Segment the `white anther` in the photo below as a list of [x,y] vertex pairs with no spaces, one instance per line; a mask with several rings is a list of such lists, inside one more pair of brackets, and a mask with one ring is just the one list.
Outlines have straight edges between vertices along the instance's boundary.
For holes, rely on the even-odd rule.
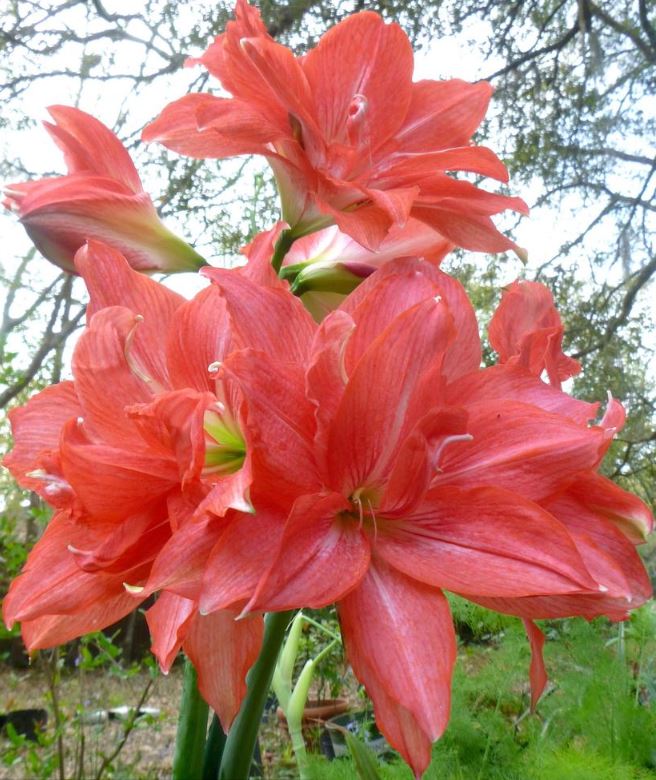
[[70,486],[68,482],[59,476],[50,474],[42,469],[38,469],[27,473],[26,476],[31,478],[40,480],[54,486],[56,486],[58,490],[71,490]]
[[209,364],[207,369],[209,373],[215,373],[219,371],[222,366],[222,361],[215,361],[210,364]]
[[148,384],[152,384],[153,380],[137,365],[130,353],[135,333],[138,325],[144,321],[143,315],[137,314],[134,318],[134,323],[126,337],[124,347],[124,356],[131,372],[140,380]]
[[433,455],[433,468],[440,472],[439,465],[440,459],[446,447],[455,442],[459,442],[472,441],[474,437],[470,434],[462,434],[458,435],[447,436],[439,445]]
[[137,595],[144,591],[144,586],[134,586],[127,583],[123,582],[123,586],[125,590],[129,593],[133,595]]

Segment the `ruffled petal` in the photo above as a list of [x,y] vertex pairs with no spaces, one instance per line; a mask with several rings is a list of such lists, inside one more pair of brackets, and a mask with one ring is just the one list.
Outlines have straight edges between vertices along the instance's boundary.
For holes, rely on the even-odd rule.
[[111,446],[129,449],[145,449],[135,425],[126,412],[133,404],[150,402],[157,388],[144,371],[134,363],[131,354],[131,342],[141,323],[130,310],[118,305],[98,311],[80,338],[73,354],[72,367],[75,378],[75,389],[81,404],[80,419],[84,419],[86,428],[97,442],[101,441]]
[[428,297],[438,296],[443,299],[450,311],[458,337],[451,342],[444,355],[443,371],[446,377],[451,381],[462,375],[479,369],[482,357],[476,314],[463,287],[457,280],[423,260],[406,258],[389,262],[362,283],[345,301],[340,308],[351,315],[356,323],[357,328],[349,342],[345,356],[346,373],[351,373],[355,365],[370,344],[399,314]]
[[388,236],[394,223],[387,210],[373,203],[366,203],[353,208],[356,205],[355,201],[345,204],[349,210],[343,210],[332,205],[332,201],[324,197],[316,197],[318,209],[323,213],[329,215],[342,232],[349,235],[359,244],[371,251],[376,251]]
[[288,507],[295,497],[304,492],[314,492],[312,488],[318,488],[318,476],[315,462],[313,441],[315,430],[314,406],[305,395],[305,373],[301,367],[290,363],[277,363],[271,356],[252,350],[243,350],[231,354],[223,366],[224,372],[238,384],[247,402],[244,428],[248,431],[250,452],[253,458],[254,480],[263,492],[267,487],[279,503]]
[[86,317],[91,318],[99,310],[112,306],[122,306],[128,308],[136,315],[140,315],[143,319],[135,330],[130,343],[130,354],[134,362],[142,369],[144,374],[162,386],[166,386],[168,379],[165,348],[167,332],[171,329],[174,311],[185,302],[184,298],[160,283],[132,270],[125,259],[119,252],[100,242],[90,241],[76,255],[76,268],[84,279],[91,298]]
[[153,606],[148,609],[145,614],[148,627],[151,637],[151,650],[158,662],[163,673],[167,675],[181,648],[182,643],[198,607],[193,600],[181,597],[164,591],[159,597]]
[[[21,486],[36,492],[49,502],[58,505],[61,499],[70,500],[72,496],[70,489],[60,472],[48,474],[48,467],[57,454],[61,432],[66,422],[79,416],[82,410],[78,400],[73,382],[66,381],[47,388],[31,398],[26,405],[13,409],[9,413],[14,443],[13,449],[3,458],[3,465],[9,469],[14,477]],[[44,471],[43,478],[28,475],[39,470]]]
[[[310,89],[305,75],[300,63],[290,50],[267,37],[259,35],[255,37],[243,38],[240,42],[240,46],[245,56],[254,68],[259,79],[269,88],[267,103],[276,103],[301,125],[303,142],[306,148],[322,149],[324,143],[316,122]],[[288,122],[286,135],[292,136],[292,127]]]
[[377,725],[393,747],[399,751],[418,777],[425,771],[430,761],[432,742],[439,738],[449,721],[451,676],[456,654],[456,642],[448,604],[442,593],[415,581],[379,561],[371,565],[363,582],[337,605],[347,656],[356,676],[364,685],[373,702]]
[[433,485],[456,485],[462,487],[491,485],[509,489],[526,498],[539,500],[565,488],[578,472],[594,467],[604,434],[600,428],[586,428],[558,415],[549,413],[529,405],[507,401],[473,403],[467,407],[469,415],[468,431],[472,436],[472,440],[455,442],[446,449],[440,464],[440,470],[434,478]]
[[201,583],[209,556],[221,532],[226,524],[214,518],[204,518],[203,520],[188,522],[176,531],[162,548],[153,562],[148,579],[144,586],[143,595],[146,596],[158,590],[166,590],[190,600],[198,600]]
[[602,475],[592,472],[579,474],[568,490],[568,495],[582,507],[601,515],[611,522],[635,544],[643,543],[653,529],[654,521],[652,513],[646,504],[635,495],[624,490]]
[[205,413],[216,404],[216,397],[211,392],[199,392],[189,388],[159,394],[149,403],[135,405],[129,408],[128,413],[146,443],[153,451],[167,453],[177,461],[182,490],[189,481],[200,478],[205,464],[206,446],[206,436],[204,428]]
[[282,234],[288,227],[287,223],[280,221],[272,228],[258,233],[252,241],[240,250],[247,259],[247,264],[239,268],[239,273],[259,285],[266,287],[278,288],[288,291],[289,287],[288,283],[279,278],[271,265],[276,245]]
[[284,362],[303,362],[307,357],[316,326],[300,301],[284,289],[276,289],[260,286],[234,270],[213,268],[202,271],[217,286],[225,302],[231,323],[235,348],[251,348],[265,353],[274,359]]
[[191,622],[183,642],[183,648],[195,667],[198,675],[198,687],[201,694],[219,717],[224,731],[228,731],[237,714],[246,691],[246,674],[259,655],[263,634],[263,621],[261,616],[253,616],[236,621],[236,613],[226,610],[221,610],[209,615],[196,615]]
[[407,410],[415,393],[421,390],[422,380],[431,375],[431,369],[440,367],[443,354],[453,337],[453,321],[446,306],[431,297],[404,312],[373,342],[357,365],[342,398],[329,438],[329,485],[345,496],[362,487],[376,488],[381,481],[398,445],[417,421]]
[[510,491],[491,487],[464,491],[448,488],[431,490],[417,507],[404,518],[379,525],[376,550],[390,565],[427,584],[466,594],[505,597],[566,593],[600,588],[588,572],[575,544],[564,525],[542,508]]
[[390,153],[388,160],[379,165],[376,174],[368,184],[379,188],[408,186],[418,183],[435,172],[458,171],[472,172],[504,182],[508,181],[507,169],[494,152],[486,147],[464,146],[425,153],[405,153],[401,150]]
[[241,38],[262,36],[266,38],[270,38],[259,11],[256,7],[249,4],[248,0],[237,0],[234,11],[234,19],[227,23],[225,33],[218,35],[201,57],[197,58],[188,58],[184,65],[188,67],[201,63],[209,72],[221,81],[226,89],[234,91],[226,80],[229,76],[229,61],[238,51],[238,44]]
[[74,639],[89,633],[101,630],[116,623],[135,610],[139,603],[134,596],[126,594],[121,585],[120,590],[100,596],[92,603],[78,610],[73,614],[54,614],[23,621],[21,625],[21,633],[26,647],[30,652],[41,649],[45,649],[65,644]]
[[231,341],[230,322],[227,314],[224,300],[215,286],[211,285],[199,293],[190,301],[183,303],[176,311],[172,319],[168,334],[166,349],[169,379],[174,390],[191,387],[201,391],[215,391],[215,378],[208,369],[213,364],[224,359]]
[[468,182],[456,180],[448,176],[437,174],[421,182],[421,192],[412,209],[412,215],[428,224],[458,246],[471,251],[496,252],[511,250],[520,251],[516,244],[497,230],[489,216],[511,209],[525,215],[528,211],[527,205],[520,198],[494,194],[478,188]]
[[[604,510],[603,500],[586,492],[597,485],[597,480],[587,480],[583,474],[582,481],[577,480],[563,493],[544,502],[544,506],[565,525],[584,557],[591,560],[587,567],[603,586],[608,596],[624,597],[629,604],[635,600],[642,602],[651,595],[651,586],[646,569],[634,545]],[[593,566],[598,567],[598,573],[593,571]],[[598,564],[593,560],[598,557]],[[599,481],[605,480],[600,476]]]
[[472,373],[468,373],[450,384],[446,389],[446,399],[448,403],[466,405],[480,401],[511,401],[529,404],[551,413],[563,416],[584,426],[596,417],[599,407],[599,403],[588,403],[577,399],[541,381],[519,365],[507,363],[486,368]]
[[[313,96],[317,119],[323,135],[329,143],[350,141],[355,146],[370,153],[391,136],[399,127],[410,103],[412,84],[413,59],[412,48],[406,35],[397,24],[385,24],[379,15],[368,12],[363,12],[352,16],[334,27],[323,36],[317,46],[304,57],[302,66]],[[393,95],[394,110],[390,110],[390,95]]]
[[581,369],[580,362],[566,356],[562,351],[562,342],[564,330],[560,317],[555,307],[552,294],[546,286],[538,282],[516,281],[506,289],[489,325],[489,336],[491,345],[499,353],[500,363],[515,362],[527,369],[532,374],[539,377],[543,371],[547,372],[551,384],[559,388],[561,382],[579,373]]
[[264,571],[268,570],[277,551],[284,525],[284,517],[277,512],[259,508],[255,516],[235,512],[210,554],[205,569],[199,602],[201,613],[205,614],[234,605],[242,606],[252,597]]
[[176,461],[148,453],[116,448],[91,442],[77,421],[69,421],[62,431],[61,453],[63,474],[72,487],[76,495],[92,515],[110,521],[120,521],[128,515],[142,511],[158,501],[163,500],[168,492],[179,484],[179,473]]
[[460,407],[442,408],[437,407],[431,410],[418,421],[415,427],[401,444],[383,494],[380,504],[381,512],[388,516],[402,516],[412,511],[428,490],[439,462],[440,453],[453,439],[467,435],[467,412]]
[[272,150],[266,145],[279,138],[282,132],[278,124],[270,123],[264,111],[242,100],[221,98],[202,93],[194,93],[168,104],[158,116],[142,131],[142,140],[149,142],[157,141],[167,148],[180,154],[200,159],[221,158],[245,154],[269,154]]
[[466,146],[485,116],[493,90],[492,86],[486,82],[468,83],[458,79],[443,81],[420,80],[412,85],[411,103],[401,126],[394,136],[393,143],[402,151],[420,153]]
[[337,601],[358,585],[367,571],[370,556],[369,543],[354,517],[342,517],[341,513],[349,509],[350,505],[340,494],[304,496],[296,502],[285,525],[277,556],[261,580],[253,597],[247,606],[247,610],[279,611],[304,607],[318,609]]
[[64,154],[69,173],[89,173],[117,180],[136,193],[142,192],[143,188],[136,169],[128,152],[118,138],[101,122],[92,116],[74,107],[59,105],[47,107],[56,124],[44,122],[45,127]]
[[161,511],[129,516],[126,520],[105,533],[98,543],[80,545],[71,543],[67,549],[73,556],[78,567],[85,572],[119,573],[131,570],[151,561],[170,538],[170,527],[167,516]]
[[644,565],[631,542],[603,514],[590,509],[578,496],[576,490],[569,490],[546,503],[548,509],[567,529],[591,573],[600,580],[601,587],[590,590],[583,590],[580,594],[501,599],[467,596],[488,608],[530,619],[548,619],[577,616],[582,616],[590,620],[603,614],[613,620],[622,620],[627,618],[630,609],[635,609],[652,597],[652,586]]
[[326,318],[315,335],[311,350],[312,357],[305,376],[306,396],[315,406],[316,431],[314,442],[317,466],[323,470],[326,466],[326,462],[329,430],[331,422],[338,408],[346,386],[347,380],[345,365],[345,352],[349,339],[355,326],[351,317],[343,311],[336,311]]
[[[145,549],[140,564],[135,566],[133,559],[131,569],[117,573],[85,572],[78,566],[74,554],[68,550],[69,545],[81,548],[98,541],[99,536],[93,536],[83,527],[73,521],[68,513],[57,513],[30,553],[22,573],[13,582],[3,604],[3,614],[6,623],[10,626],[17,621],[27,621],[50,615],[80,615],[83,620],[100,620],[107,610],[114,610],[114,599],[125,593],[123,583],[128,576],[132,582],[144,580],[147,570],[148,558],[152,558],[152,551]],[[104,626],[97,625],[87,630],[96,630]],[[132,596],[132,606],[136,606],[138,602]],[[54,623],[51,629],[57,630]]]

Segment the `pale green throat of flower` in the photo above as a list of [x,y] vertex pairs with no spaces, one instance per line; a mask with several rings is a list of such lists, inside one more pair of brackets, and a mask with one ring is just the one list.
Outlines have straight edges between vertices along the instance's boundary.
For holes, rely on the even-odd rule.
[[225,475],[237,472],[243,465],[246,453],[246,445],[238,425],[232,416],[225,408],[223,404],[219,403],[216,410],[211,409],[206,411],[204,417],[205,447],[205,455],[203,475]]

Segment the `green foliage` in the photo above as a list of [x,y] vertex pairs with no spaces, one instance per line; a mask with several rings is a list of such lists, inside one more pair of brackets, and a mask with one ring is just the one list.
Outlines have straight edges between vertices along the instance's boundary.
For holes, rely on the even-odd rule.
[[47,780],[55,775],[59,763],[57,754],[54,748],[56,739],[54,735],[43,732],[38,732],[36,742],[31,741],[24,736],[17,733],[11,724],[6,727],[6,740],[2,752],[2,765],[18,775],[36,780]]
[[352,759],[360,780],[380,780],[381,776],[376,757],[372,750],[363,742],[348,732],[345,735],[346,742]]
[[326,650],[329,650],[321,659],[316,670],[314,686],[310,698],[320,700],[338,697],[342,692],[344,673],[344,655],[342,643],[332,645],[333,636],[340,636],[339,624],[334,606],[318,610],[311,610],[306,614],[319,624],[320,628],[305,623],[299,642],[299,649],[292,678],[297,679],[307,661],[317,657]]
[[516,620],[500,613],[489,610],[463,598],[450,593],[447,594],[455,627],[461,639],[466,642],[487,642],[493,640],[507,628],[515,625]]
[[[449,727],[434,749],[434,758],[424,780],[646,780],[656,772],[656,699],[645,684],[652,676],[656,645],[654,604],[639,609],[624,630],[623,643],[617,641],[622,628],[601,619],[590,624],[578,619],[542,625],[548,637],[545,653],[551,683],[534,716],[529,713],[528,669],[530,654],[520,623],[516,620],[504,625],[495,645],[462,647],[453,682],[452,712]],[[354,780],[359,776],[349,758],[329,762],[315,758],[313,766],[316,777],[328,780]],[[379,764],[382,778],[411,778],[409,771],[401,763]],[[453,601],[454,614],[463,619],[465,613],[459,599]]]

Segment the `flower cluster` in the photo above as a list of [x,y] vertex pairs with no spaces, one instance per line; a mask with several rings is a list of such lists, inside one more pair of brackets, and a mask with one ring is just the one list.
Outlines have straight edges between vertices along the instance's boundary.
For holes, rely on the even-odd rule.
[[[203,268],[208,285],[190,301],[138,272],[145,267],[126,247],[121,218],[100,242],[90,199],[98,190],[81,171],[110,169],[145,202],[136,173],[115,138],[99,148],[78,132],[91,119],[57,108],[72,174],[56,183],[87,194],[88,223],[53,217],[78,210],[76,199],[37,218],[25,204],[24,221],[47,256],[59,236],[68,250],[79,241],[73,264],[89,290],[88,324],[73,353],[73,379],[46,389],[11,415],[16,445],[4,461],[21,485],[38,492],[56,512],[3,603],[6,622],[20,621],[28,648],[45,648],[111,624],[156,592],[147,614],[154,653],[166,671],[182,647],[198,670],[200,690],[229,730],[246,691],[245,673],[259,655],[263,613],[336,604],[348,659],[373,701],[377,725],[419,776],[429,765],[431,746],[447,725],[456,642],[444,589],[523,619],[532,648],[531,679],[535,704],[546,680],[541,651],[544,638],[532,620],[576,615],[622,619],[651,595],[650,583],[635,547],[651,529],[652,518],[645,504],[598,473],[600,464],[625,415],[613,398],[604,412],[563,392],[560,385],[580,368],[562,352],[563,325],[545,286],[519,281],[506,290],[488,331],[499,364],[482,369],[477,317],[461,284],[438,268],[440,258],[455,245],[492,252],[515,246],[495,229],[489,216],[505,208],[524,209],[519,199],[493,195],[445,174],[456,168],[504,178],[506,171],[491,151],[468,143],[486,108],[490,87],[457,81],[412,83],[410,46],[399,28],[370,13],[358,14],[330,31],[315,49],[299,60],[268,36],[255,9],[238,0],[237,17],[200,60],[235,97],[191,95],[169,106],[145,133],[178,151],[203,157],[256,152],[267,156],[279,182],[286,221],[253,240],[241,269]],[[308,311],[307,291],[340,295]],[[15,188],[26,193],[52,183],[38,183]]]

